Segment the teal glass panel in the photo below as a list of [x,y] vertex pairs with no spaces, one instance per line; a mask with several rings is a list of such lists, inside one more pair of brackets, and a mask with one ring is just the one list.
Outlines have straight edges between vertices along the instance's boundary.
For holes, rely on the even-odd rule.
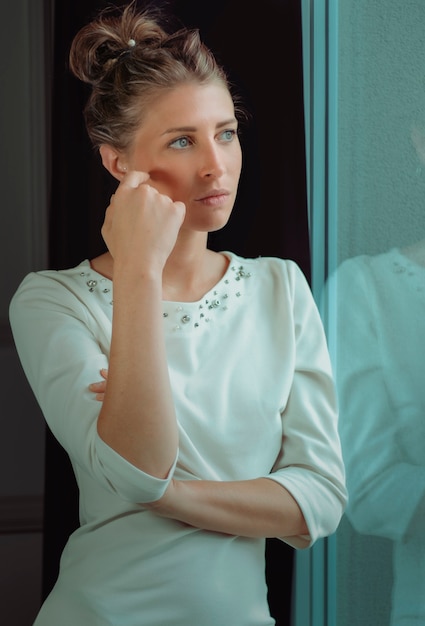
[[[314,288],[327,330],[340,404],[340,429],[350,502],[338,531],[327,543],[322,572],[314,566],[314,552],[300,558],[299,572],[309,579],[310,603],[317,593],[323,594],[323,606],[309,612],[309,626],[325,623],[340,626],[415,626],[425,624],[425,298],[425,2],[421,0],[339,0],[338,4],[319,0],[314,3],[304,2],[305,36],[309,27],[308,56],[304,57],[310,90],[306,91],[307,141],[310,148],[315,144],[309,163],[311,229],[315,283]],[[319,112],[326,126],[321,140],[314,121]],[[323,84],[316,89],[310,73],[321,72]],[[315,59],[319,31],[323,48]],[[315,173],[323,177],[322,187],[314,182]],[[317,20],[322,9],[325,15],[319,30]]]

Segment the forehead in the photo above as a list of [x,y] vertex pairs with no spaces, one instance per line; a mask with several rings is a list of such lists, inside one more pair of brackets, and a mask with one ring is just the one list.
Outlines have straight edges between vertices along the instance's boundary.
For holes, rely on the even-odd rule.
[[188,83],[163,92],[157,96],[151,104],[144,117],[140,129],[141,133],[150,131],[163,132],[170,128],[187,127],[185,126],[196,127],[206,124],[216,125],[234,117],[234,105],[227,87],[220,83],[209,83],[204,85]]

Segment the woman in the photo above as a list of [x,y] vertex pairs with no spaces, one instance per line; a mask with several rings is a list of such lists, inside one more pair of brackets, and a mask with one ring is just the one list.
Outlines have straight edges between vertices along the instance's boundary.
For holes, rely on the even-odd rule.
[[294,262],[273,258],[243,259],[230,252],[216,253],[207,248],[207,234],[226,225],[235,202],[242,161],[238,133],[238,112],[224,72],[193,31],[182,30],[168,35],[154,11],[137,12],[132,2],[118,18],[104,13],[78,33],[71,47],[70,64],[75,75],[93,86],[86,110],[87,129],[105,167],[120,182],[107,210],[102,232],[108,252],[69,270],[38,272],[26,277],[12,300],[10,314],[16,345],[27,376],[52,431],[71,458],[80,491],[80,528],[71,535],[62,557],[59,578],[35,621],[36,626],[70,625],[161,626],[261,626],[272,625],[264,573],[264,543],[266,537],[279,537],[296,548],[304,548],[336,530],[347,499],[337,426],[335,393],[323,328],[306,280]]

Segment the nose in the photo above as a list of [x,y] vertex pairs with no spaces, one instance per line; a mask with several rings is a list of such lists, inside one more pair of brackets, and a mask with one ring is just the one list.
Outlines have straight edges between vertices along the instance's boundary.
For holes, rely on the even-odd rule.
[[214,177],[219,178],[225,171],[225,169],[222,150],[220,150],[220,146],[215,143],[210,143],[205,146],[200,157],[199,174],[202,178],[207,177]]

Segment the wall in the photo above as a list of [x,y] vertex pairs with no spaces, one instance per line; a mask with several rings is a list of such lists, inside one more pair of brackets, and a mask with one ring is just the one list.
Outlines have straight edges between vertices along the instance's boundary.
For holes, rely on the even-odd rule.
[[2,399],[0,450],[0,589],[2,621],[10,626],[29,626],[39,606],[41,590],[42,517],[44,472],[44,426],[41,414],[24,377],[14,347],[8,322],[9,299],[26,272],[41,268],[46,262],[46,149],[44,53],[44,3],[40,0],[15,0],[2,7],[2,19],[0,23],[0,71],[2,94],[0,102],[0,177],[1,199],[0,260],[0,395]]

